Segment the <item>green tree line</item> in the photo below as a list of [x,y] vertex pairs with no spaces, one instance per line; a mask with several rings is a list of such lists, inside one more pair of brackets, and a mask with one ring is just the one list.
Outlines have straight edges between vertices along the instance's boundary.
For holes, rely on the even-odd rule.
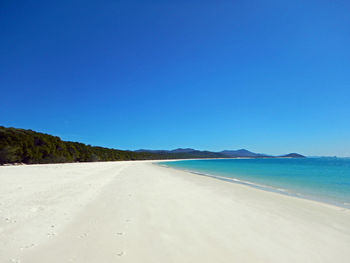
[[135,160],[169,159],[176,158],[189,158],[188,156],[179,154],[164,154],[145,152],[141,152],[125,151],[107,148],[88,145],[78,142],[62,141],[59,137],[24,129],[12,128],[7,128],[0,125],[0,164],[13,163],[24,163],[28,164],[43,163],[85,162],[102,161]]

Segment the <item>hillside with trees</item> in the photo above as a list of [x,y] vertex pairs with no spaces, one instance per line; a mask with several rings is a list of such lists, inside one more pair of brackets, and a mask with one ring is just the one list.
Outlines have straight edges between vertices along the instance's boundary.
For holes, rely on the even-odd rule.
[[251,158],[303,158],[304,156],[296,153],[280,156],[273,156],[254,153],[244,149],[236,150],[227,150],[219,152],[201,151],[189,148],[180,148],[172,150],[148,150],[144,149],[135,151],[127,151],[88,145],[79,142],[63,141],[59,137],[24,129],[12,128],[7,128],[0,125],[0,164],[17,163],[33,164],[40,163],[55,163],[78,162],[113,161],[130,160],[149,160],[172,159],[216,158],[236,158],[240,157]]
[[62,141],[59,137],[24,129],[10,128],[6,128],[0,125],[0,164],[13,163],[23,163],[27,164],[44,163],[84,162],[103,161],[134,160],[168,159],[181,158],[190,158],[184,154],[163,154],[144,152],[125,151],[107,148],[88,145],[78,142]]

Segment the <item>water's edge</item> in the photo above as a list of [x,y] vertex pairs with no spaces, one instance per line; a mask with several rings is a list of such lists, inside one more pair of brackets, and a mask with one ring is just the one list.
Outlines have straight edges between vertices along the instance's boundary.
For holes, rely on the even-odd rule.
[[334,206],[342,208],[349,209],[350,211],[350,204],[333,201],[306,195],[299,193],[294,193],[287,189],[276,188],[269,186],[264,185],[255,183],[248,181],[244,181],[240,179],[221,176],[216,175],[208,173],[199,172],[193,170],[183,169],[166,165],[162,162],[155,162],[151,164],[160,166],[166,168],[174,169],[179,171],[183,171],[194,174],[208,177],[228,182],[243,185],[257,189],[270,192],[281,194],[302,199],[314,201],[320,203]]

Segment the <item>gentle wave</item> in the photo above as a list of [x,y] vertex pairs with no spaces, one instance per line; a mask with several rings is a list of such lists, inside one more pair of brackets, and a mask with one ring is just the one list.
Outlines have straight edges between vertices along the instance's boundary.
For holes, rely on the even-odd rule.
[[[229,182],[244,185],[258,189],[267,191],[281,194],[315,201],[329,204],[344,208],[350,209],[350,202],[340,202],[338,201],[310,195],[290,189],[286,188],[276,187],[246,180],[244,180],[234,177],[231,173],[230,177],[226,176],[218,175],[212,173],[197,171],[181,167],[178,167],[162,163],[157,163],[157,165],[168,168],[173,168],[184,171],[194,174],[213,178]],[[176,162],[171,162],[174,163]]]
[[[286,189],[281,188],[277,188],[270,186],[256,183],[239,179],[237,178],[228,177],[215,175],[208,173],[199,172],[191,170],[178,168],[168,166],[163,164],[164,165],[159,165],[163,167],[176,169],[198,175],[210,177],[222,180],[236,183],[250,186],[255,188],[273,191],[274,192],[279,192],[283,193],[294,194]],[[297,194],[299,193],[294,193]]]

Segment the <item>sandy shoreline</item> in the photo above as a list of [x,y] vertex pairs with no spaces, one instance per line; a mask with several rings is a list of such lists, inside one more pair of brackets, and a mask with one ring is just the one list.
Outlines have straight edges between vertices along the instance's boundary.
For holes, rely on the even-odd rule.
[[150,162],[134,161],[136,162],[117,162],[16,166],[0,167],[0,262],[235,262],[348,262],[350,255],[350,210],[316,202],[269,192],[169,168],[154,165]]

